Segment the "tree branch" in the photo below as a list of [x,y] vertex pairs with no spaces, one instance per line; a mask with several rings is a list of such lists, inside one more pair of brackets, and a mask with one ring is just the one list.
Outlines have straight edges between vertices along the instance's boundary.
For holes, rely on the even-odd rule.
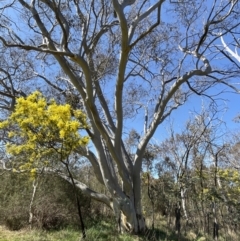
[[140,22],[144,19],[148,17],[156,8],[158,8],[157,15],[157,22],[150,27],[147,31],[139,36],[130,46],[132,47],[140,40],[153,30],[154,28],[160,24],[160,16],[162,3],[166,0],[161,0],[152,6],[145,12],[141,15],[135,19],[131,26],[129,30],[129,45],[132,39],[136,28],[139,23]]

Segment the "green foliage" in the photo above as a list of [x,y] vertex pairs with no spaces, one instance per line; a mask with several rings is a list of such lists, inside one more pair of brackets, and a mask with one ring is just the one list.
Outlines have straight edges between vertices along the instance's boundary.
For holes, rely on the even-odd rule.
[[[52,176],[42,176],[39,180],[35,198],[33,204],[33,227],[48,230],[55,230],[70,226],[75,227],[79,227],[79,219],[76,210],[76,206],[75,197],[72,185],[58,177]],[[29,179],[28,175],[13,173],[4,173],[1,177],[0,202],[0,225],[4,225],[11,230],[17,230],[28,226],[29,214],[29,205],[31,200],[32,188],[32,183]],[[78,194],[82,203],[82,207],[83,215],[86,219],[90,218],[90,212],[89,211],[91,203],[90,199],[82,196],[80,192]]]
[[31,186],[27,185],[27,179],[22,175],[17,175],[13,173],[5,173],[1,175],[0,203],[0,223],[5,225],[11,230],[18,230],[27,225],[28,221],[28,207],[26,204],[26,200],[30,200],[30,190]]
[[[240,206],[239,205],[240,187],[240,175],[239,171],[234,169],[228,168],[224,169],[220,169],[218,172],[219,177],[221,180],[223,186],[222,188],[225,192],[228,200],[231,204]],[[220,188],[219,192],[223,191]]]

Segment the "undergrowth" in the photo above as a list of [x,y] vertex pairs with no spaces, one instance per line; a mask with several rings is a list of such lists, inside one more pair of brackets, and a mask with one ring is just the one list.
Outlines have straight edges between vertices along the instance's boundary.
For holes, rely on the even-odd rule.
[[[183,236],[178,239],[177,235],[173,232],[163,227],[162,231],[159,229],[149,230],[143,235],[139,236],[135,235],[125,234],[119,235],[116,231],[116,227],[112,222],[102,221],[92,223],[86,231],[86,239],[81,238],[81,231],[73,228],[66,228],[61,230],[55,231],[46,231],[38,229],[30,230],[26,228],[18,231],[10,231],[6,228],[0,225],[0,241],[84,241],[146,241],[175,241],[179,240],[184,241],[207,241],[212,239],[199,234],[197,235],[190,232]],[[221,241],[226,239],[219,238]]]

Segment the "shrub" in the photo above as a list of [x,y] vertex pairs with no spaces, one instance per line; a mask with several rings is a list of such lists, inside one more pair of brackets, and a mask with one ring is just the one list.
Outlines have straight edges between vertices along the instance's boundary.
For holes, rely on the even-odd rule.
[[[40,178],[32,208],[33,214],[33,227],[49,230],[55,230],[63,228],[67,226],[72,226],[79,227],[79,220],[76,203],[75,196],[72,185],[58,177],[54,176],[47,176],[47,175]],[[1,177],[0,202],[0,224],[5,225],[11,230],[18,230],[28,225],[29,215],[29,209],[32,193],[32,182],[29,178],[29,176],[16,174],[17,173],[4,173]],[[80,199],[84,218],[89,216],[90,200],[82,196],[80,192],[78,194]]]

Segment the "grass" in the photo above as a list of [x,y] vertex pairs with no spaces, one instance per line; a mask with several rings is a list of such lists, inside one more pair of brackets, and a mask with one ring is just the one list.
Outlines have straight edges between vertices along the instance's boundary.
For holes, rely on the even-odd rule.
[[[81,238],[81,234],[80,230],[69,229],[65,229],[57,231],[53,231],[33,230],[25,229],[18,231],[9,231],[4,227],[0,225],[0,241],[79,241],[84,240]],[[102,222],[94,227],[88,229],[86,233],[87,237],[84,241],[140,241],[144,241],[136,236],[122,235],[118,235],[111,225],[107,223]]]
[[[146,240],[153,241],[159,241],[157,240],[170,241],[177,240],[175,235],[172,233],[169,234],[160,230],[148,231],[144,236],[140,237],[135,235],[131,235],[127,234],[119,235],[113,225],[109,223],[103,221],[100,223],[98,223],[86,231],[87,238],[84,241],[148,241]],[[10,231],[0,225],[0,241],[82,241],[81,234],[80,230],[69,229],[65,229],[58,231],[51,231],[33,230],[25,229],[18,231]],[[189,241],[189,240],[182,238],[181,237],[181,241]]]
[[10,231],[5,228],[1,226],[0,227],[0,241],[59,241],[63,240],[70,241],[75,241],[79,240],[79,231],[74,230],[66,229],[60,231],[50,232],[38,230],[31,230],[25,229],[18,231]]
[[[146,241],[174,241],[178,240],[177,235],[162,225],[162,230],[158,229],[152,230],[148,230],[144,236],[129,235],[129,234],[120,235],[117,233],[115,225],[109,222],[103,221],[99,221],[91,225],[86,231],[86,239],[81,239],[81,232],[82,231],[70,228],[66,228],[62,230],[56,231],[31,230],[27,229],[23,229],[19,231],[9,231],[4,227],[0,225],[0,241],[84,241]],[[203,237],[188,233],[190,234],[185,237],[181,236],[180,239],[182,241],[204,241],[209,240]]]

